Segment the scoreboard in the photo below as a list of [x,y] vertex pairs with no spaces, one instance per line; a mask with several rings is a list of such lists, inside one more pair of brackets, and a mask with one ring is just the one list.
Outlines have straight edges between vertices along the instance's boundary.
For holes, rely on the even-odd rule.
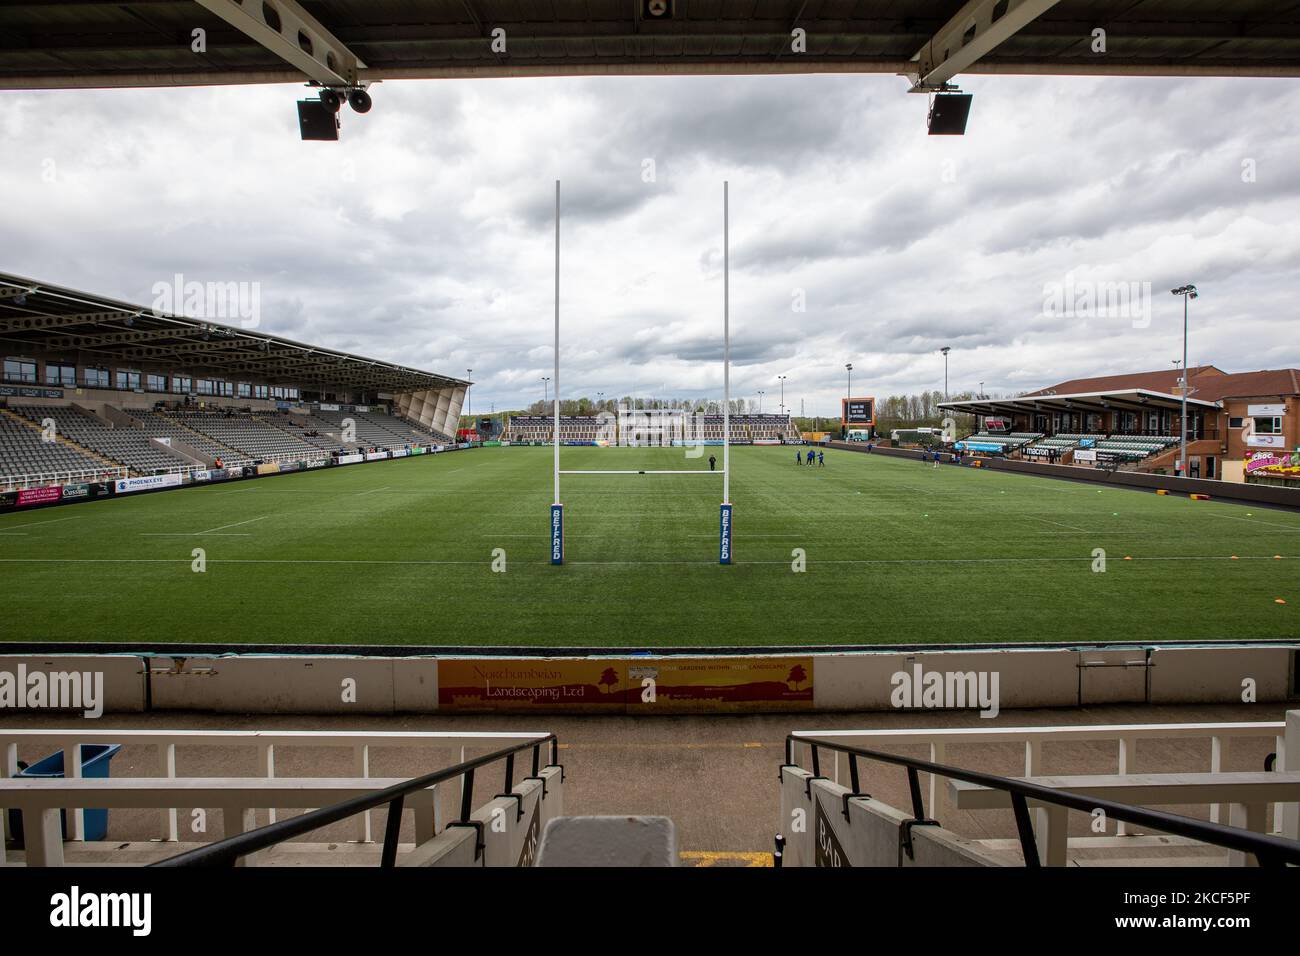
[[842,424],[846,426],[870,426],[875,424],[874,417],[874,398],[870,397],[842,398]]

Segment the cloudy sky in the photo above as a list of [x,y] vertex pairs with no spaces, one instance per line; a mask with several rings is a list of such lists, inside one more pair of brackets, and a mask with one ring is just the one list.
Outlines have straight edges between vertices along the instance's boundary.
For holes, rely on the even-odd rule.
[[[455,375],[473,367],[475,411],[516,407],[539,398],[551,363],[554,180],[562,179],[562,394],[721,395],[722,181],[731,182],[733,393],[775,406],[782,374],[790,409],[830,415],[845,389],[844,363],[853,362],[854,393],[882,395],[943,387],[942,346],[950,346],[950,390],[1024,391],[1080,375],[1167,368],[1181,353],[1181,304],[1167,290],[1196,282],[1190,360],[1235,371],[1300,365],[1300,85],[1293,81],[968,77],[962,85],[976,96],[966,137],[925,136],[925,101],[894,76],[603,78],[388,82],[373,88],[374,111],[362,117],[344,108],[340,143],[301,143],[293,104],[302,87],[0,93],[0,270],[150,305],[159,281],[258,282],[262,331]],[[1108,291],[1120,308],[1096,308]]]

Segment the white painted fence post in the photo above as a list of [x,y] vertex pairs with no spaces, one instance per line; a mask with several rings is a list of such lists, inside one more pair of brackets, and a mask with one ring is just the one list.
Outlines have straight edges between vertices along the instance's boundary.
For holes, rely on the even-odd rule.
[[[174,743],[168,743],[163,746],[164,768],[166,777],[173,780],[176,776],[176,748]],[[179,841],[178,822],[178,809],[174,807],[166,810],[167,817],[166,827],[167,831],[166,840],[172,842]]]
[[[78,779],[82,777],[81,744],[72,744],[64,749],[64,779]],[[68,822],[68,839],[76,841],[84,841],[84,812],[82,807],[68,808],[67,814]]]
[[[354,772],[358,777],[369,778],[369,745],[358,745],[354,750]],[[371,829],[371,815],[369,810],[359,814],[358,835],[359,842],[368,843],[372,842]]]
[[[1118,774],[1124,775],[1134,772],[1136,761],[1136,738],[1126,737],[1121,737],[1119,741]],[[1119,819],[1116,823],[1116,836],[1127,836],[1126,822]]]

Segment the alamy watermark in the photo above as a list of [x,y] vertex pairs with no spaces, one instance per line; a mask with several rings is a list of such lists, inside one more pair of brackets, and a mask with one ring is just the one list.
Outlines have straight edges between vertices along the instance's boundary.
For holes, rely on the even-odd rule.
[[150,291],[154,297],[150,306],[155,314],[184,316],[189,318],[218,320],[247,329],[257,328],[260,324],[261,282],[200,282],[196,280],[186,280],[183,274],[176,273],[170,282],[160,281],[153,284]]
[[148,936],[151,932],[152,895],[147,892],[98,893],[81,891],[79,886],[73,885],[67,893],[56,893],[50,897],[51,910],[49,920],[51,926],[57,928],[129,928],[136,937]]
[[996,718],[1000,708],[1000,696],[999,692],[1000,674],[996,671],[969,671],[965,672],[943,671],[924,671],[920,662],[913,664],[911,671],[897,671],[891,675],[891,706],[902,709],[958,709],[979,708],[981,718]]
[[1049,318],[1113,318],[1130,319],[1133,328],[1146,328],[1150,326],[1152,313],[1152,282],[1076,280],[1074,273],[1068,273],[1063,281],[1046,282],[1043,287],[1043,315]]
[[25,664],[19,664],[15,672],[0,670],[0,709],[19,709],[81,710],[88,719],[102,717],[104,705],[104,675],[102,671],[53,671],[29,670]]

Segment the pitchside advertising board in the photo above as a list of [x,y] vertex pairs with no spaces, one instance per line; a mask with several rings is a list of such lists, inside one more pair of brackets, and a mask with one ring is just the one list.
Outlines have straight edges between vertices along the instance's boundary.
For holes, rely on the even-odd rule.
[[722,504],[720,510],[720,564],[730,565],[732,557],[732,504]]
[[810,711],[813,706],[813,659],[810,654],[774,657],[732,658],[686,657],[651,660],[630,658],[498,659],[440,660],[438,667],[438,712],[467,713],[667,713],[773,711]]
[[178,473],[121,479],[117,479],[114,483],[115,494],[123,494],[182,485],[182,476]]
[[551,509],[551,563],[555,566],[563,563],[564,550],[563,543],[563,504],[552,504]]
[[30,505],[56,502],[62,499],[62,486],[55,485],[21,490],[17,492],[16,505],[20,507]]

